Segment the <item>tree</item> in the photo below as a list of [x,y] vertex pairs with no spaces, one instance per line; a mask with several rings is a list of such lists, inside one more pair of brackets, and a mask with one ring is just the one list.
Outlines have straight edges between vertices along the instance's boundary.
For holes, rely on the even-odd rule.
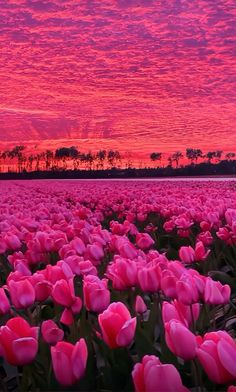
[[228,152],[225,156],[227,160],[233,160],[231,159],[235,158],[236,154],[233,152]]
[[199,149],[187,148],[186,151],[186,156],[191,162],[191,164],[193,164],[194,160],[196,164],[199,157],[200,158],[203,156],[202,151],[203,150]]
[[161,161],[162,157],[162,153],[160,152],[154,152],[150,154],[150,158],[153,162],[160,161]]
[[216,150],[215,153],[215,157],[218,162],[219,162],[222,156],[223,152],[222,150]]
[[96,159],[98,160],[98,167],[99,167],[103,170],[104,168],[104,164],[107,154],[106,150],[99,150],[96,155]]
[[177,169],[179,165],[179,160],[184,157],[183,156],[182,152],[178,151],[177,151],[173,153],[172,156],[172,162],[173,160],[176,164]]
[[67,168],[67,161],[70,160],[74,160],[79,158],[79,152],[76,147],[72,146],[73,147],[62,147],[57,149],[55,153],[55,158],[60,161],[61,159],[63,163],[63,169],[66,170]]
[[207,152],[206,157],[207,158],[209,163],[211,163],[211,162],[214,158],[218,161],[220,161],[223,151],[221,150],[217,150],[215,151],[211,151]]
[[27,161],[26,160],[24,156],[23,151],[27,148],[23,145],[16,145],[12,150],[8,151],[8,157],[13,160],[14,159],[15,159],[16,157],[17,161],[18,172],[21,172],[23,167],[23,163]]
[[107,157],[108,163],[110,167],[111,168],[112,168],[117,164],[121,162],[121,155],[119,151],[117,150],[109,150],[107,154]]

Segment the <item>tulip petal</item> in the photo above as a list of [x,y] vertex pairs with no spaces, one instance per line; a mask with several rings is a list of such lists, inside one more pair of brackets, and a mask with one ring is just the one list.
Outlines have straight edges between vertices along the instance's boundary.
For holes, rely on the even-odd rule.
[[220,360],[224,368],[235,378],[236,378],[236,345],[234,342],[231,344],[227,341],[223,339],[222,338],[217,345],[217,349]]
[[125,323],[120,330],[116,338],[116,343],[117,341],[118,346],[122,347],[126,347],[127,346],[130,344],[134,337],[136,326],[137,321],[136,318],[133,318],[129,320],[125,322]]
[[13,341],[12,345],[14,352],[16,360],[17,365],[24,365],[28,364],[33,361],[37,353],[38,349],[38,343],[34,338],[30,337],[26,337],[24,338],[18,339],[14,341]]

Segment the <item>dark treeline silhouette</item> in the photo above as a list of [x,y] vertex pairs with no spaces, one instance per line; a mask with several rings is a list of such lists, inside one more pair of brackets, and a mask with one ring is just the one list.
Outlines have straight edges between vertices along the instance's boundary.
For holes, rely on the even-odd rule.
[[27,154],[25,145],[18,145],[9,150],[0,152],[0,178],[106,178],[115,177],[119,178],[134,177],[151,177],[182,176],[217,175],[232,175],[236,174],[236,155],[233,151],[224,154],[222,150],[207,151],[204,155],[201,149],[187,148],[184,155],[181,151],[176,151],[167,157],[161,152],[153,152],[148,156],[150,165],[146,159],[146,167],[143,168],[144,163],[140,162],[137,169],[132,161],[130,153],[122,154],[117,150],[100,150],[94,153],[90,151],[86,153],[82,153],[75,146],[69,147],[61,147],[53,151],[48,149],[44,151],[33,154]]

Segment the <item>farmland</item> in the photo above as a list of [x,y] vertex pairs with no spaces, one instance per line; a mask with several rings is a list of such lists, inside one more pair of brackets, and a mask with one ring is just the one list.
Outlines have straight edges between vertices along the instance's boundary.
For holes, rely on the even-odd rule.
[[236,379],[235,311],[236,307],[236,185],[233,181],[161,181],[57,181],[0,181],[0,320],[1,390],[8,391],[12,382],[16,391],[133,391],[140,392],[233,390]]

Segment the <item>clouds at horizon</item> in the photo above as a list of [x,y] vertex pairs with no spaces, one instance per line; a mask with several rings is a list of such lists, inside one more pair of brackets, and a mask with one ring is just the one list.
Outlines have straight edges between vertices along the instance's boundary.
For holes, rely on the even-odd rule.
[[34,141],[56,145],[62,143],[85,145],[95,149],[103,143],[109,147],[130,150],[136,153],[155,150],[172,151],[188,147],[232,149],[236,147],[236,110],[235,106],[236,92],[235,78],[236,70],[236,49],[234,40],[236,33],[236,6],[234,0],[162,0],[158,1],[144,0],[84,0],[77,2],[70,0],[35,1],[31,0],[4,0],[0,10],[0,45],[1,49],[0,66],[0,145],[17,141]]

